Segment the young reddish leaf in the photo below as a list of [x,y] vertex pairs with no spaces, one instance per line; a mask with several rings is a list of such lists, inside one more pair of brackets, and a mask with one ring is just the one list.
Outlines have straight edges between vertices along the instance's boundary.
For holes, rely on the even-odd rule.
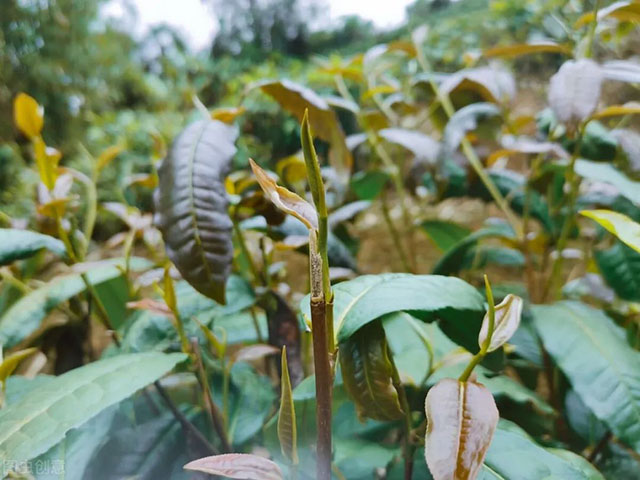
[[297,443],[297,430],[295,410],[286,354],[286,346],[283,345],[281,361],[281,395],[279,412],[277,426],[277,431],[282,453],[294,465],[298,464]]
[[140,300],[127,302],[125,306],[129,309],[146,310],[152,313],[169,317],[173,317],[173,313],[165,303],[149,298],[145,298]]
[[428,391],[425,408],[428,423],[425,440],[425,457],[434,480],[474,480],[479,473],[499,419],[499,414],[492,395],[483,385],[471,381],[463,382],[452,379],[443,379]]
[[273,354],[279,353],[279,349],[273,346],[265,344],[255,344],[243,348],[237,351],[233,357],[233,362],[244,361],[254,361]]
[[277,185],[275,181],[260,167],[250,158],[250,164],[256,178],[266,196],[281,210],[297,218],[305,224],[309,229],[318,230],[317,215],[314,207],[301,197],[285,188]]
[[24,93],[19,93],[14,100],[14,122],[20,131],[27,137],[32,138],[39,136],[43,127],[44,117],[44,110],[37,102],[34,98]]
[[185,465],[183,469],[203,472],[212,475],[217,475],[229,478],[243,480],[283,480],[283,475],[281,470],[277,464],[265,458],[249,454],[226,454],[201,458]]
[[[512,294],[508,294],[501,303],[495,306],[495,324],[493,334],[487,351],[491,352],[497,349],[509,340],[515,332],[519,326],[523,307],[523,302],[521,298]],[[478,341],[481,348],[485,341],[488,333],[489,317],[488,312],[484,318],[482,326],[479,335]]]

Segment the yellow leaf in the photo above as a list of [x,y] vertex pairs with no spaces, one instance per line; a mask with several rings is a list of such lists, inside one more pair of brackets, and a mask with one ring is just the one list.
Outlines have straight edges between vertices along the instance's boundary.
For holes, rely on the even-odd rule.
[[244,113],[246,109],[243,107],[233,107],[229,108],[218,108],[211,111],[211,118],[229,124],[233,123],[236,118]]
[[363,93],[362,98],[363,102],[379,94],[389,94],[397,92],[397,88],[389,85],[379,85],[368,90]]
[[164,271],[163,282],[164,294],[164,298],[165,302],[171,311],[174,312],[174,315],[177,315],[177,301],[174,288],[173,281],[170,275],[170,270],[169,265],[166,265]]
[[14,100],[14,121],[18,129],[26,136],[31,139],[40,135],[43,127],[44,117],[44,109],[37,102],[34,98],[24,93],[19,93]]
[[484,57],[516,57],[529,54],[540,53],[561,53],[569,55],[571,54],[571,50],[569,47],[551,42],[540,42],[542,43],[518,44],[494,47],[484,51]]
[[257,180],[265,194],[265,196],[269,199],[281,210],[297,218],[305,224],[311,230],[318,230],[317,214],[314,207],[308,202],[296,194],[283,187],[277,185],[275,181],[260,167],[251,159],[249,159],[251,167]]
[[36,348],[30,348],[18,351],[11,354],[4,358],[0,362],[0,382],[4,384],[6,380],[14,371],[20,363],[22,361],[34,353],[39,349]]
[[621,116],[635,114],[640,114],[640,103],[635,102],[631,102],[624,105],[616,105],[607,107],[604,109],[599,111],[592,115],[591,119],[599,119],[614,116]]
[[584,210],[579,213],[595,221],[630,247],[639,252],[640,252],[640,224],[634,221],[626,215],[612,211],[602,209],[600,210]]
[[59,151],[54,148],[46,146],[46,145],[40,136],[33,137],[34,154],[39,173],[40,179],[45,186],[50,190],[54,188],[57,177],[57,167],[62,155]]
[[302,181],[306,179],[306,166],[304,161],[300,156],[292,155],[278,161],[276,165],[276,171],[280,177],[287,183],[293,184]]
[[99,172],[104,168],[124,150],[122,146],[118,145],[113,145],[104,150],[97,159],[97,163],[96,167]]

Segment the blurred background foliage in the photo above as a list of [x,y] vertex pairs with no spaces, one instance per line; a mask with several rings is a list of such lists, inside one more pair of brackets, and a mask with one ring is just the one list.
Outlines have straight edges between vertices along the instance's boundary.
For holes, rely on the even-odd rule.
[[[209,108],[238,106],[242,101],[247,111],[238,120],[242,132],[237,167],[246,165],[247,154],[276,160],[297,152],[299,143],[296,121],[263,95],[247,91],[251,85],[260,80],[285,77],[308,85],[322,94],[323,80],[316,71],[319,57],[336,62],[381,43],[407,38],[417,26],[426,24],[430,27],[428,57],[435,69],[451,73],[469,64],[477,53],[488,46],[550,39],[559,42],[571,41],[572,31],[565,28],[591,7],[590,1],[535,0],[417,0],[407,8],[405,24],[390,30],[378,30],[371,21],[350,15],[322,28],[310,24],[324,5],[322,0],[202,0],[211,5],[219,18],[219,29],[209,49],[195,54],[177,32],[166,26],[155,27],[138,39],[101,15],[105,0],[4,0],[0,4],[0,210],[12,217],[26,217],[33,213],[32,192],[37,181],[30,168],[21,168],[32,161],[11,119],[13,97],[18,91],[30,92],[46,110],[45,140],[63,151],[63,163],[87,172],[93,159],[111,145],[122,145],[125,151],[104,170],[98,190],[102,201],[121,200],[124,193],[129,203],[148,208],[151,192],[129,192],[130,179],[150,171],[150,159],[162,158],[166,141],[175,135],[193,112],[194,94]],[[561,59],[546,55],[542,65],[540,56],[528,56],[516,60],[516,71],[545,76],[556,70]],[[629,38],[617,48],[633,49],[638,43]]]

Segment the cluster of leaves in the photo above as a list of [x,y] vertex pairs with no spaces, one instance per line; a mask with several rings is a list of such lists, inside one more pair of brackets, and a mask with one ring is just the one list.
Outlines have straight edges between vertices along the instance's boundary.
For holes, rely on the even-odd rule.
[[[108,168],[129,146],[105,141],[100,156],[85,155],[90,171],[74,168],[42,137],[46,113],[34,98],[21,92],[13,98],[14,123],[34,164],[30,174],[37,179],[36,211],[29,219],[2,218],[11,228],[0,229],[0,383],[0,474],[28,478],[190,478],[193,471],[241,479],[436,479],[559,478],[581,480],[635,478],[640,471],[640,157],[640,135],[633,129],[640,105],[632,101],[609,104],[605,93],[610,86],[632,95],[640,81],[638,62],[609,55],[640,20],[640,3],[625,1],[582,11],[572,4],[544,6],[566,33],[559,42],[529,38],[465,55],[466,68],[450,73],[436,72],[428,47],[439,44],[423,26],[414,30],[409,38],[381,44],[355,56],[322,58],[309,67],[313,88],[284,79],[263,79],[246,85],[236,106],[208,109],[196,96],[194,118],[170,143],[157,133],[144,161],[146,172],[134,175],[117,202],[99,196]],[[270,155],[247,141],[246,122],[264,104],[292,126],[303,148]],[[526,57],[557,65],[535,112],[520,104],[522,79],[509,70]],[[373,221],[380,224],[375,252],[385,267],[374,272],[362,261],[362,234]],[[470,205],[483,216],[462,221],[464,207]],[[422,250],[437,251],[433,264],[422,261]],[[254,155],[250,170],[237,158]]]

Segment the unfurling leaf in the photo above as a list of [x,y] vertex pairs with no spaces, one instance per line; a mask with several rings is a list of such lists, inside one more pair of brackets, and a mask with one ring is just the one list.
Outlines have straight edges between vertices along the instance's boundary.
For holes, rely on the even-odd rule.
[[620,240],[636,251],[640,252],[640,224],[623,214],[617,212],[606,210],[582,210],[581,214],[594,220]]
[[590,59],[581,59],[579,60],[570,60],[564,63],[550,81],[548,96],[549,103],[558,119],[565,123],[580,122],[586,119],[594,112],[599,100],[603,76],[600,66]]
[[256,178],[266,196],[281,210],[297,218],[305,224],[310,230],[318,230],[317,215],[315,209],[311,204],[296,194],[283,187],[279,186],[268,174],[250,158],[250,164]]
[[[493,334],[487,351],[491,352],[497,349],[508,341],[513,335],[519,326],[523,307],[523,300],[519,297],[512,294],[508,294],[501,303],[495,306],[495,324]],[[484,317],[478,340],[480,348],[484,343],[488,334],[489,314]]]
[[360,329],[347,340],[340,344],[339,356],[344,385],[348,394],[355,404],[359,417],[385,421],[397,420],[404,415],[394,383],[395,367],[388,348],[384,331],[379,322],[371,322]]
[[283,475],[281,469],[274,462],[259,456],[248,454],[225,454],[202,458],[191,462],[183,466],[187,470],[199,471],[212,475],[218,475],[228,478],[244,480],[283,480]]
[[14,100],[14,123],[22,133],[30,139],[39,136],[43,127],[44,117],[44,109],[37,102],[34,98],[24,93],[19,93]]
[[630,102],[623,105],[615,105],[607,107],[595,113],[592,117],[594,119],[599,119],[614,116],[622,116],[629,115],[640,114],[640,103],[636,102]]
[[218,121],[202,120],[193,123],[184,129],[174,141],[168,154],[158,169],[159,183],[154,195],[156,213],[154,219],[163,236],[168,256],[186,281],[201,293],[221,303],[225,304],[225,284],[230,272],[233,253],[231,234],[232,223],[227,212],[228,203],[224,182],[232,158],[236,151],[234,144],[238,129]]
[[425,458],[434,480],[475,480],[480,470],[499,419],[499,414],[493,397],[487,388],[480,384],[472,381],[462,382],[452,379],[443,379],[430,389],[426,397],[425,408],[428,423],[425,440]]
[[278,437],[280,442],[282,453],[294,465],[298,464],[297,443],[297,432],[295,408],[293,400],[292,386],[291,385],[286,354],[286,346],[283,345],[281,361],[281,395],[279,412],[277,426]]

